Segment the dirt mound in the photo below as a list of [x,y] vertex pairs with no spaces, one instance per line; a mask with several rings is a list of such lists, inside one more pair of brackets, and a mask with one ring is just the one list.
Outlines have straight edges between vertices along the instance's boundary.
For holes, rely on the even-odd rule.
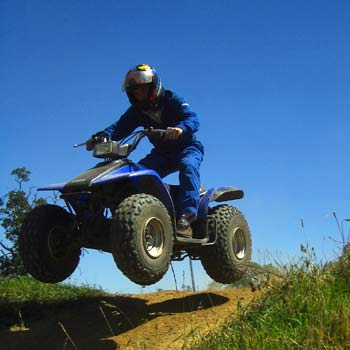
[[225,290],[212,290],[196,293],[172,291],[163,291],[155,293],[136,295],[111,295],[110,297],[98,298],[87,304],[78,305],[63,309],[53,314],[48,314],[42,319],[34,321],[28,325],[24,319],[25,327],[14,328],[0,332],[0,343],[2,349],[11,350],[23,349],[48,350],[77,349],[81,350],[148,349],[157,350],[163,349],[181,349],[184,343],[198,334],[203,334],[218,326],[228,317],[235,314],[238,302],[245,304],[251,301],[254,295],[250,289],[229,289]]

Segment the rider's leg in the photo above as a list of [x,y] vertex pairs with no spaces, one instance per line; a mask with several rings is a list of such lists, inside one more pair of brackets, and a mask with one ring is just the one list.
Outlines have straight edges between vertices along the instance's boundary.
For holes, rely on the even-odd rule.
[[156,171],[159,175],[162,178],[168,175],[172,172],[176,171],[176,168],[170,168],[174,161],[174,158],[166,154],[161,153],[157,151],[153,148],[151,152],[145,157],[138,162],[140,164],[150,169],[152,169]]
[[178,221],[178,234],[185,237],[191,237],[192,235],[191,223],[196,219],[199,204],[200,194],[199,196],[200,188],[200,176],[199,169],[203,158],[203,154],[201,150],[194,146],[192,146],[185,149],[182,153],[179,162],[179,176],[180,188],[179,199],[180,217]]
[[180,152],[179,154],[175,153],[164,154],[159,152],[154,149],[146,157],[139,161],[140,164],[156,171],[157,171],[161,178],[177,170],[179,171],[179,201],[178,206],[180,215],[177,224],[178,234],[182,236],[190,238],[192,235],[191,222],[195,220],[196,218],[199,203],[200,177],[199,170],[203,157],[203,151],[201,147],[194,146],[190,146]]

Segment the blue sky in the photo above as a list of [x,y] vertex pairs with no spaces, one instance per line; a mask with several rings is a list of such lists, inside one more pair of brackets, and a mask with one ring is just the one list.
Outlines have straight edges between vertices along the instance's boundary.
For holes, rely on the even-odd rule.
[[[36,186],[68,180],[97,163],[85,149],[73,149],[72,144],[84,141],[93,133],[113,123],[128,106],[128,100],[121,90],[122,78],[131,66],[141,63],[149,63],[157,69],[165,86],[185,97],[201,119],[201,129],[198,135],[205,145],[205,158],[201,168],[202,182],[207,188],[231,184],[245,190],[245,198],[234,203],[245,215],[252,231],[254,260],[262,262],[271,254],[276,258],[288,259],[299,255],[300,243],[315,247],[320,259],[332,259],[337,247],[328,236],[340,241],[340,235],[331,212],[336,211],[340,220],[349,217],[349,160],[350,64],[350,3],[346,1],[219,0],[214,2],[194,0],[162,1],[77,1],[1,0],[0,5],[0,103],[2,143],[0,195],[4,194],[15,186],[10,171],[23,165],[32,171],[30,185]],[[91,251],[82,257],[79,267],[72,279],[78,283],[98,284],[109,291],[131,293],[141,290],[118,271],[110,255]],[[179,286],[190,283],[188,261],[173,264]],[[163,280],[146,290],[176,288],[170,270]],[[197,261],[195,267],[197,285],[203,289],[209,280]],[[136,161],[150,150],[146,140],[131,157]],[[172,176],[167,181],[177,183],[177,176]]]

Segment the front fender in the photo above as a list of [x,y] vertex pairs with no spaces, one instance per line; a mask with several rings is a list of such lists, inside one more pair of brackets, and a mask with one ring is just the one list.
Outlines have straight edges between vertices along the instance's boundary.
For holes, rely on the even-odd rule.
[[206,191],[201,197],[198,212],[198,218],[206,218],[208,211],[209,203],[215,201],[220,202],[239,199],[243,198],[244,194],[243,190],[233,187],[215,187],[217,188],[212,188]]
[[122,180],[130,182],[137,193],[143,193],[151,195],[159,199],[165,206],[168,211],[173,223],[175,223],[175,210],[174,205],[172,200],[167,186],[163,182],[159,175],[156,171],[139,166],[134,168],[130,169],[132,171],[119,172],[106,174],[96,179],[89,185],[93,188],[99,186],[103,184],[113,183]]
[[62,191],[65,185],[65,183],[57,183],[55,184],[51,184],[37,188],[37,191]]

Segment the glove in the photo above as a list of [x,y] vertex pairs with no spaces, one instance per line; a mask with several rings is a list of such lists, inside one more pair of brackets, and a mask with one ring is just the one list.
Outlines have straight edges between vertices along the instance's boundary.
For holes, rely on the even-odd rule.
[[90,139],[86,141],[85,146],[86,146],[86,150],[89,151],[93,150],[93,149],[96,144],[97,143],[95,139],[91,137]]
[[109,135],[106,133],[102,131],[100,132],[95,133],[97,134],[92,135],[90,139],[87,140],[85,144],[86,146],[86,150],[89,151],[93,150],[93,149],[97,143],[99,143],[105,138],[109,138]]
[[164,135],[164,140],[175,140],[179,139],[183,132],[183,130],[181,128],[177,127],[168,127],[166,130],[165,137]]

